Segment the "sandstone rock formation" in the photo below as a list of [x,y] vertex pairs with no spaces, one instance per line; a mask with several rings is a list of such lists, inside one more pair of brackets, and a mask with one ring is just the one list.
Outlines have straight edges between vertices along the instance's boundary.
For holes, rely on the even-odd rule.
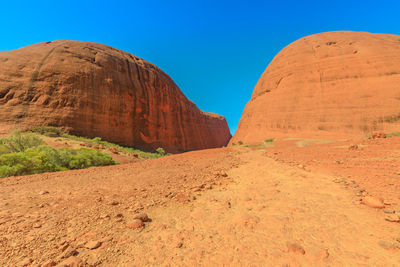
[[231,137],[225,118],[219,115],[202,112],[196,105],[186,98],[169,76],[152,64],[133,55],[105,45],[78,41],[54,41],[27,46],[17,50],[0,52],[0,131],[4,132],[14,128],[25,129],[36,126],[45,125],[64,127],[73,134],[90,137],[100,137],[108,141],[149,150],[163,147],[166,151],[175,152],[225,146]]
[[362,32],[329,32],[312,35],[302,38],[284,48],[271,62],[256,85],[251,99],[245,108],[237,130],[231,142],[241,141],[246,143],[257,142],[276,136],[282,133],[321,132],[332,132],[353,135],[363,135],[375,131],[391,132],[400,130],[400,35],[374,34]]

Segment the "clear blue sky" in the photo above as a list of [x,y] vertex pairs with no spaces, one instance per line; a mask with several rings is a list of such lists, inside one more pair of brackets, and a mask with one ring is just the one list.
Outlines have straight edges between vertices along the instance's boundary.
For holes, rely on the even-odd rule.
[[227,118],[232,134],[236,130],[243,108],[250,98],[253,89],[260,76],[274,56],[285,46],[301,37],[314,33],[338,30],[349,30],[382,33],[400,34],[400,1],[369,0],[357,1],[305,1],[244,1],[210,1],[170,0],[94,1],[57,0],[49,1],[25,1],[3,0],[0,4],[0,50],[10,50],[38,42],[61,39],[89,41],[103,43],[130,52],[155,64],[169,74],[188,98],[204,111],[213,112],[223,115]]

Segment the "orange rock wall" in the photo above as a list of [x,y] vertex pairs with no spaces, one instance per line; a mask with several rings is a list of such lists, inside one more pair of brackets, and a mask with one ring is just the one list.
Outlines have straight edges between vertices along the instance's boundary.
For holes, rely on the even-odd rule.
[[303,132],[336,133],[342,133],[350,135],[363,135],[376,131],[383,131],[387,132],[400,131],[400,36],[396,35],[378,34],[359,32],[328,32],[304,37],[284,48],[271,62],[256,85],[251,98],[245,108],[237,130],[231,142],[256,143],[284,133],[295,135]]
[[66,128],[73,134],[90,137],[100,137],[105,140],[123,145],[133,146],[147,150],[153,150],[161,146],[169,152],[176,152],[225,146],[231,137],[225,118],[221,116],[202,112],[196,105],[186,98],[169,76],[152,64],[131,54],[100,44],[75,41],[55,41],[33,45],[16,50],[0,52],[0,131],[8,131],[16,128],[25,129],[41,125],[52,125]]

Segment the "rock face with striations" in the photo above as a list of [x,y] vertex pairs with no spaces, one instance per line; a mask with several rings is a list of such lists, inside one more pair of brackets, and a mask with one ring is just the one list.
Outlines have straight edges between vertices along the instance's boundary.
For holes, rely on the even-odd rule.
[[149,150],[163,147],[166,151],[173,152],[219,147],[226,145],[231,136],[225,119],[221,116],[204,112],[198,109],[195,104],[188,100],[168,75],[152,64],[129,53],[101,44],[73,41],[55,41],[28,46],[17,50],[0,52],[0,129],[3,133],[15,128],[26,129],[36,126],[47,125],[62,127],[77,135],[92,137],[100,137],[108,141]]
[[328,32],[305,37],[284,48],[271,62],[256,85],[251,99],[245,108],[237,130],[231,142],[241,141],[247,143],[258,142],[278,135],[282,133],[297,134],[304,132],[332,132],[353,135],[363,135],[375,131],[383,131],[388,132],[400,130],[400,35],[375,34],[360,32]]

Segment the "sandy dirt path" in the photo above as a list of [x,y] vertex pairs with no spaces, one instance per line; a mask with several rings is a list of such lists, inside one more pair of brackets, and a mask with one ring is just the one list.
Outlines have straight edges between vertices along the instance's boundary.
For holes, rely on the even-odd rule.
[[399,266],[400,256],[395,244],[399,229],[398,225],[384,220],[382,211],[373,209],[360,204],[351,191],[333,182],[334,177],[315,174],[279,163],[265,156],[263,151],[248,151],[239,153],[245,163],[238,168],[232,169],[228,173],[234,182],[225,190],[214,190],[208,192],[189,205],[173,205],[166,208],[159,208],[152,210],[152,217],[156,223],[154,230],[144,233],[130,245],[131,256],[139,255],[131,262],[139,264],[193,266],[197,265],[210,266],[312,266]]
[[[0,230],[4,233],[1,238],[0,263],[7,266],[31,265],[38,266],[46,262],[59,263],[73,255],[88,266],[314,266],[400,266],[399,223],[387,222],[383,211],[360,204],[360,199],[348,186],[335,182],[337,177],[317,172],[312,172],[275,160],[267,154],[265,149],[232,148],[194,152],[140,163],[62,173],[33,176],[4,181],[0,184],[2,200]],[[141,229],[129,229],[125,225],[137,211],[147,213],[151,220]],[[50,187],[48,194],[38,195],[39,191]],[[101,245],[96,248],[89,248],[93,241]]]

